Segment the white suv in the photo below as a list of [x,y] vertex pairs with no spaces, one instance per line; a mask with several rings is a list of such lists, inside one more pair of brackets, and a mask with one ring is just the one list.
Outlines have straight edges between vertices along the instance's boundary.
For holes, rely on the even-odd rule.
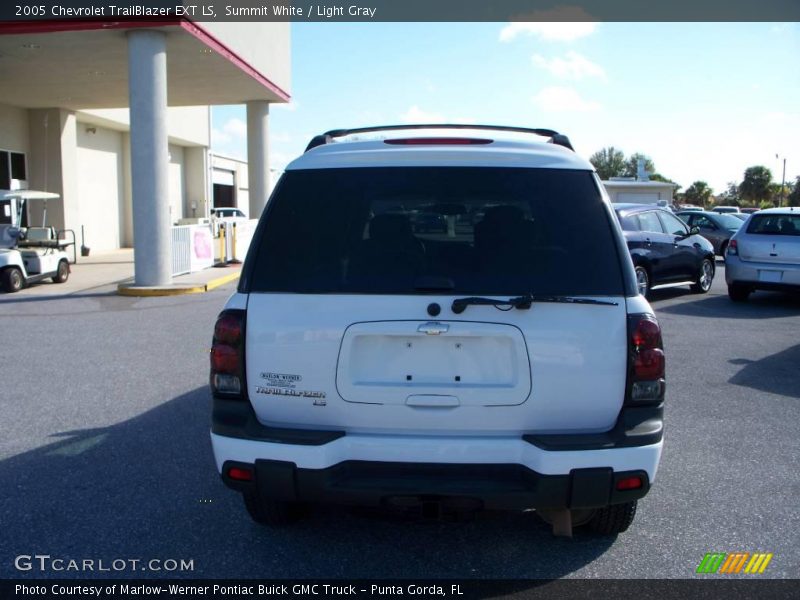
[[[288,166],[259,222],[238,286],[216,323],[211,354],[212,442],[218,469],[226,485],[242,493],[251,518],[268,525],[288,522],[302,503],[335,503],[419,508],[428,516],[444,510],[535,509],[563,536],[585,522],[599,533],[614,534],[626,530],[654,480],[663,445],[664,356],[659,325],[648,302],[638,293],[630,256],[602,185],[590,164],[574,153],[566,137],[550,130],[478,126],[424,125],[334,131],[314,138],[305,153]],[[379,132],[384,139],[336,142],[350,135]],[[439,214],[447,227],[430,228],[419,215]],[[530,140],[510,139],[506,132],[527,133]]]

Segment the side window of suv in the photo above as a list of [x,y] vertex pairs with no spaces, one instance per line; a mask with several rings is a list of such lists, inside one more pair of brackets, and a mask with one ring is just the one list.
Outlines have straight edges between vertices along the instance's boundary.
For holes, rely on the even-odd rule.
[[651,232],[664,233],[664,230],[656,212],[652,211],[639,213],[638,216],[642,231]]
[[665,212],[661,212],[659,215],[666,230],[673,235],[687,235],[687,229],[683,222],[682,222],[676,217]]

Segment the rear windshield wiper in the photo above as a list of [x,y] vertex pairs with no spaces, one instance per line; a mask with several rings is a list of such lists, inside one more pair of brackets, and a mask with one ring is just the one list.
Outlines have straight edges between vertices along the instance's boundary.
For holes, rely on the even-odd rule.
[[550,303],[583,304],[597,305],[618,306],[617,302],[567,296],[551,295],[533,295],[530,294],[503,300],[481,297],[472,297],[460,298],[453,301],[451,309],[455,314],[460,314],[470,305],[489,305],[502,310],[511,310],[512,308],[523,309],[530,309],[533,302]]

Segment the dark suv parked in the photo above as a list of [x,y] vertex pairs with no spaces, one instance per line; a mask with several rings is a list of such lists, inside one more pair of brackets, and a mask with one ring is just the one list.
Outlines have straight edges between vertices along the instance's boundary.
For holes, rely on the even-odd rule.
[[625,204],[613,204],[614,208],[623,231],[634,264],[639,292],[647,296],[652,289],[688,285],[697,293],[707,293],[711,287],[715,271],[714,246],[700,234],[697,228],[689,229],[684,222],[668,211],[649,205]]

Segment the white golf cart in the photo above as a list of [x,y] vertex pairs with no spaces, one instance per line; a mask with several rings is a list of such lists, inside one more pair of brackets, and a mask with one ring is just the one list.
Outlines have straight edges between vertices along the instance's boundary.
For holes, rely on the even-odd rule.
[[[28,190],[9,191],[1,190],[0,195],[0,286],[7,292],[17,292],[27,285],[49,278],[56,283],[66,282],[70,273],[70,263],[66,248],[74,244],[74,233],[72,242],[59,236],[63,232],[57,232],[51,227],[46,226],[46,201],[59,199],[60,195],[47,192]],[[45,202],[41,227],[22,227],[23,215],[27,215],[27,202],[40,199]]]

